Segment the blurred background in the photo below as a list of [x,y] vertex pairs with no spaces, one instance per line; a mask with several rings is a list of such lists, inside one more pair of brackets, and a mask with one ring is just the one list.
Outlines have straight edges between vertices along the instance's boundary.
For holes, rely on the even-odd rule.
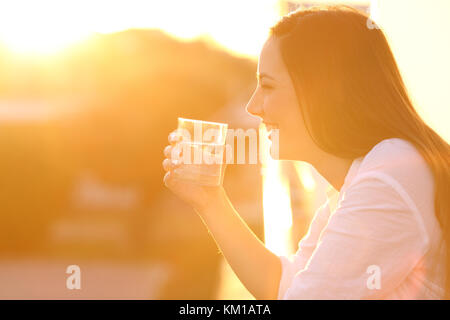
[[[448,88],[450,69],[450,3],[446,0],[311,1],[261,0],[119,1],[5,0],[0,3],[0,299],[253,299],[226,262],[208,231],[194,212],[164,188],[162,162],[168,133],[177,127],[177,117],[224,122],[231,128],[258,128],[259,122],[245,113],[245,106],[256,86],[257,59],[270,27],[283,15],[301,6],[306,7],[322,3],[345,3],[368,12],[386,33],[417,108],[428,124],[449,141],[450,92]],[[315,211],[325,200],[330,187],[314,169],[305,163],[284,161],[268,161],[263,165],[232,164],[228,166],[224,184],[233,204],[252,230],[276,254],[293,254]],[[81,290],[67,290],[66,267],[77,264],[81,270]]]

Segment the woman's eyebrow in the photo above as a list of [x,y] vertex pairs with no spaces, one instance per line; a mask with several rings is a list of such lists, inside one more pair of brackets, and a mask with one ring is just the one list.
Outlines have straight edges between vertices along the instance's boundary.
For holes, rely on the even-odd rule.
[[257,72],[256,75],[256,79],[260,81],[265,77],[274,81],[275,81],[275,79],[267,74],[265,73],[261,73],[261,74]]

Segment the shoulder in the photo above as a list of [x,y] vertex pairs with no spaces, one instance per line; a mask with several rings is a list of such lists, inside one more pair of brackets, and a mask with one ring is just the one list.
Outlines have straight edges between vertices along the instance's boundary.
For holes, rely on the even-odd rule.
[[384,171],[389,170],[392,168],[398,169],[406,167],[411,168],[419,166],[426,166],[426,163],[422,156],[412,143],[406,140],[398,138],[390,138],[381,141],[372,148],[364,157],[360,165],[359,173],[371,171]]
[[372,148],[362,159],[355,180],[360,179],[365,176],[379,177],[380,179],[392,181],[393,180],[402,186],[408,193],[412,193],[415,197],[420,190],[422,191],[433,187],[433,177],[432,172],[424,158],[412,143],[406,140],[398,138],[390,138],[381,141]]
[[[362,159],[357,173],[351,183],[350,189],[354,190],[354,194],[361,198],[358,189],[362,189],[367,190],[366,195],[367,201],[389,203],[406,204],[417,219],[423,226],[423,218],[427,221],[433,217],[434,207],[434,180],[432,172],[424,158],[411,142],[398,138],[390,138],[382,141],[375,145]],[[378,198],[384,195],[383,199]]]

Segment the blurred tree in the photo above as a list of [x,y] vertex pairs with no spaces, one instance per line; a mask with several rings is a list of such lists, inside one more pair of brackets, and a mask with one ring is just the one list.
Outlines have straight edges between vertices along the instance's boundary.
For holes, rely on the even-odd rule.
[[[163,172],[161,164],[168,133],[176,128],[178,116],[200,119],[206,119],[248,89],[254,81],[255,61],[235,57],[203,41],[181,42],[157,30],[129,30],[119,33],[96,36],[59,56],[39,59],[18,59],[0,51],[0,65],[3,69],[0,79],[0,99],[38,101],[68,100],[75,110],[70,110],[64,117],[31,124],[11,123],[0,127],[0,253],[24,253],[38,251],[44,255],[97,257],[117,259],[151,259],[155,257],[167,259],[176,265],[176,271],[160,298],[188,297],[194,299],[212,297],[217,277],[217,269],[220,256],[213,241],[199,220],[191,224],[193,237],[187,234],[171,235],[178,243],[155,243],[151,233],[164,224],[155,223],[155,218],[165,212],[148,210],[161,197]],[[130,209],[122,209],[77,207],[73,195],[80,178],[87,172],[92,174],[99,184],[117,188],[130,188],[137,191],[140,200]],[[86,229],[85,220],[94,226],[100,221],[116,221],[117,225],[126,229],[128,238],[125,243],[91,241],[86,243],[80,240],[68,243],[53,240],[49,235],[52,225],[65,219]],[[195,251],[202,259],[197,261],[187,254]],[[192,214],[184,217],[183,223],[197,218]],[[165,230],[168,234],[182,230],[175,228]],[[63,107],[59,103],[51,107],[57,110]]]

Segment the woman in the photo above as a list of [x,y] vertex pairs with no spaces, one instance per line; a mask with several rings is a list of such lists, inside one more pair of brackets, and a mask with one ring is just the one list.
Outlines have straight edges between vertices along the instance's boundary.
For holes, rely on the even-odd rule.
[[423,122],[413,107],[388,44],[381,30],[373,26],[366,15],[345,6],[330,6],[292,12],[273,26],[259,57],[258,68],[259,83],[247,106],[248,113],[260,118],[270,128],[279,129],[279,158],[309,162],[338,191],[337,208],[332,208],[330,200],[317,210],[307,235],[300,241],[297,253],[291,257],[278,256],[269,251],[248,228],[230,203],[222,187],[199,187],[176,178],[172,172],[179,164],[172,163],[170,156],[173,143],[165,149],[166,158],[163,164],[167,171],[164,180],[167,187],[194,207],[209,229],[228,262],[248,290],[258,299],[437,299],[450,297],[449,265],[450,231],[450,146]]

